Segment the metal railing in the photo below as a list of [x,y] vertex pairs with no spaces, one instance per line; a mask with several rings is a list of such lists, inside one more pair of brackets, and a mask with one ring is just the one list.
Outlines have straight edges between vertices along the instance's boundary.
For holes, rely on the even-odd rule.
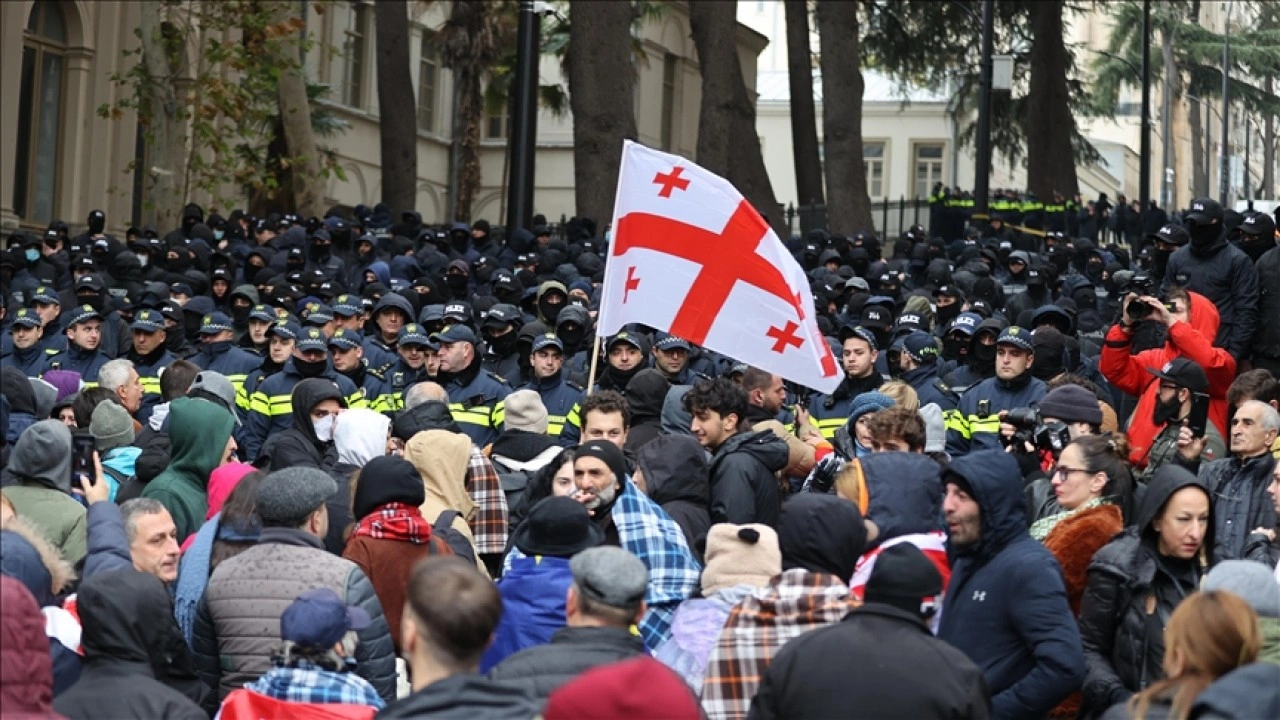
[[[875,227],[868,229],[882,239],[896,238],[912,226],[918,224],[928,227],[930,218],[930,206],[928,200],[924,198],[909,199],[904,196],[895,201],[885,198],[872,201],[872,219]],[[782,211],[791,233],[799,233],[803,238],[811,229],[825,229],[827,225],[827,210],[823,203],[797,206],[789,205]]]

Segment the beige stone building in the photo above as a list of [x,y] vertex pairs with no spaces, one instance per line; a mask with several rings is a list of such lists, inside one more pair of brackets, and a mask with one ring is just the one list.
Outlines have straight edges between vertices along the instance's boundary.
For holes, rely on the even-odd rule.
[[[117,232],[132,222],[145,222],[146,168],[126,169],[145,150],[135,114],[127,112],[117,119],[99,118],[95,110],[129,91],[110,82],[113,73],[124,72],[135,59],[122,53],[138,46],[134,33],[146,3],[111,0],[6,0],[0,3],[0,232],[22,227],[39,230],[56,218],[78,227],[95,207],[107,212],[109,228]],[[327,101],[333,113],[351,125],[342,136],[322,142],[335,151],[347,179],[329,179],[325,203],[351,206],[380,200],[379,136],[374,51],[376,44],[372,0],[328,1],[324,13],[308,12],[307,28],[317,42],[306,59],[307,78],[332,86]],[[696,149],[701,85],[686,3],[673,1],[659,18],[645,23],[636,34],[645,59],[637,65],[636,109],[639,140],[692,158]],[[432,224],[450,220],[450,163],[454,127],[452,73],[442,66],[432,40],[450,12],[449,2],[410,3],[411,74],[417,107],[418,188],[416,209]],[[534,209],[552,219],[574,214],[572,117],[539,111]],[[482,185],[472,215],[500,224],[504,214],[505,160],[509,121],[504,113],[484,118],[482,148]],[[757,57],[769,40],[740,24],[736,41],[748,89],[754,93]],[[568,85],[555,58],[542,59],[540,83]]]

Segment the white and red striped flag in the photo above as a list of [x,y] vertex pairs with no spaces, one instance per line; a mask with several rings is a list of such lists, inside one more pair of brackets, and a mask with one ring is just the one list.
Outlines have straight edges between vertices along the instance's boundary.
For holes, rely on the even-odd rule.
[[600,334],[611,335],[628,323],[643,323],[816,390],[832,393],[841,380],[836,360],[818,328],[807,276],[768,224],[728,181],[685,159],[625,141],[612,223],[613,229],[597,327]]

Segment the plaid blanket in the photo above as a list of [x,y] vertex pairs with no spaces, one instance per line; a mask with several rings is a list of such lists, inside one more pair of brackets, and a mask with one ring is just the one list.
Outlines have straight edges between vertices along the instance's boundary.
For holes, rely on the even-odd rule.
[[474,515],[469,522],[477,552],[481,554],[500,554],[507,548],[508,534],[508,508],[497,471],[480,449],[473,442],[464,485],[466,490],[477,507]]
[[858,604],[846,585],[837,576],[793,568],[772,579],[765,589],[747,597],[731,611],[707,663],[701,698],[704,711],[710,720],[741,720],[747,717],[751,701],[769,664],[786,642],[810,630],[839,621]]
[[[649,571],[649,583],[645,599],[648,608],[637,629],[651,652],[668,637],[673,616],[678,605],[699,591],[701,567],[689,548],[681,528],[663,509],[638,490],[627,480],[610,513],[618,532],[621,546],[641,559]],[[524,555],[514,546],[504,560],[504,572],[509,569],[513,560]]]
[[356,704],[381,709],[385,704],[369,682],[352,672],[336,672],[320,668],[306,661],[297,661],[297,667],[274,667],[257,680],[243,687],[278,700],[298,703],[319,704]]

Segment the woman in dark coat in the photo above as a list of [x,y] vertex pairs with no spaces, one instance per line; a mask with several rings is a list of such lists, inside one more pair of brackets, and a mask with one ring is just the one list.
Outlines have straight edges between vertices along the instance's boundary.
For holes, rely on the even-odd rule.
[[699,539],[704,538],[711,526],[709,470],[705,450],[693,437],[682,435],[660,435],[639,449],[636,456],[636,469],[631,478],[633,483],[666,511],[680,526],[691,549],[700,547]]
[[1088,571],[1088,581],[1081,604],[1080,629],[1087,665],[1081,717],[1093,718],[1164,677],[1165,628],[1177,604],[1197,590],[1202,577],[1212,563],[1212,496],[1207,487],[1186,469],[1168,464],[1156,473],[1139,508],[1135,523],[1096,553]]

